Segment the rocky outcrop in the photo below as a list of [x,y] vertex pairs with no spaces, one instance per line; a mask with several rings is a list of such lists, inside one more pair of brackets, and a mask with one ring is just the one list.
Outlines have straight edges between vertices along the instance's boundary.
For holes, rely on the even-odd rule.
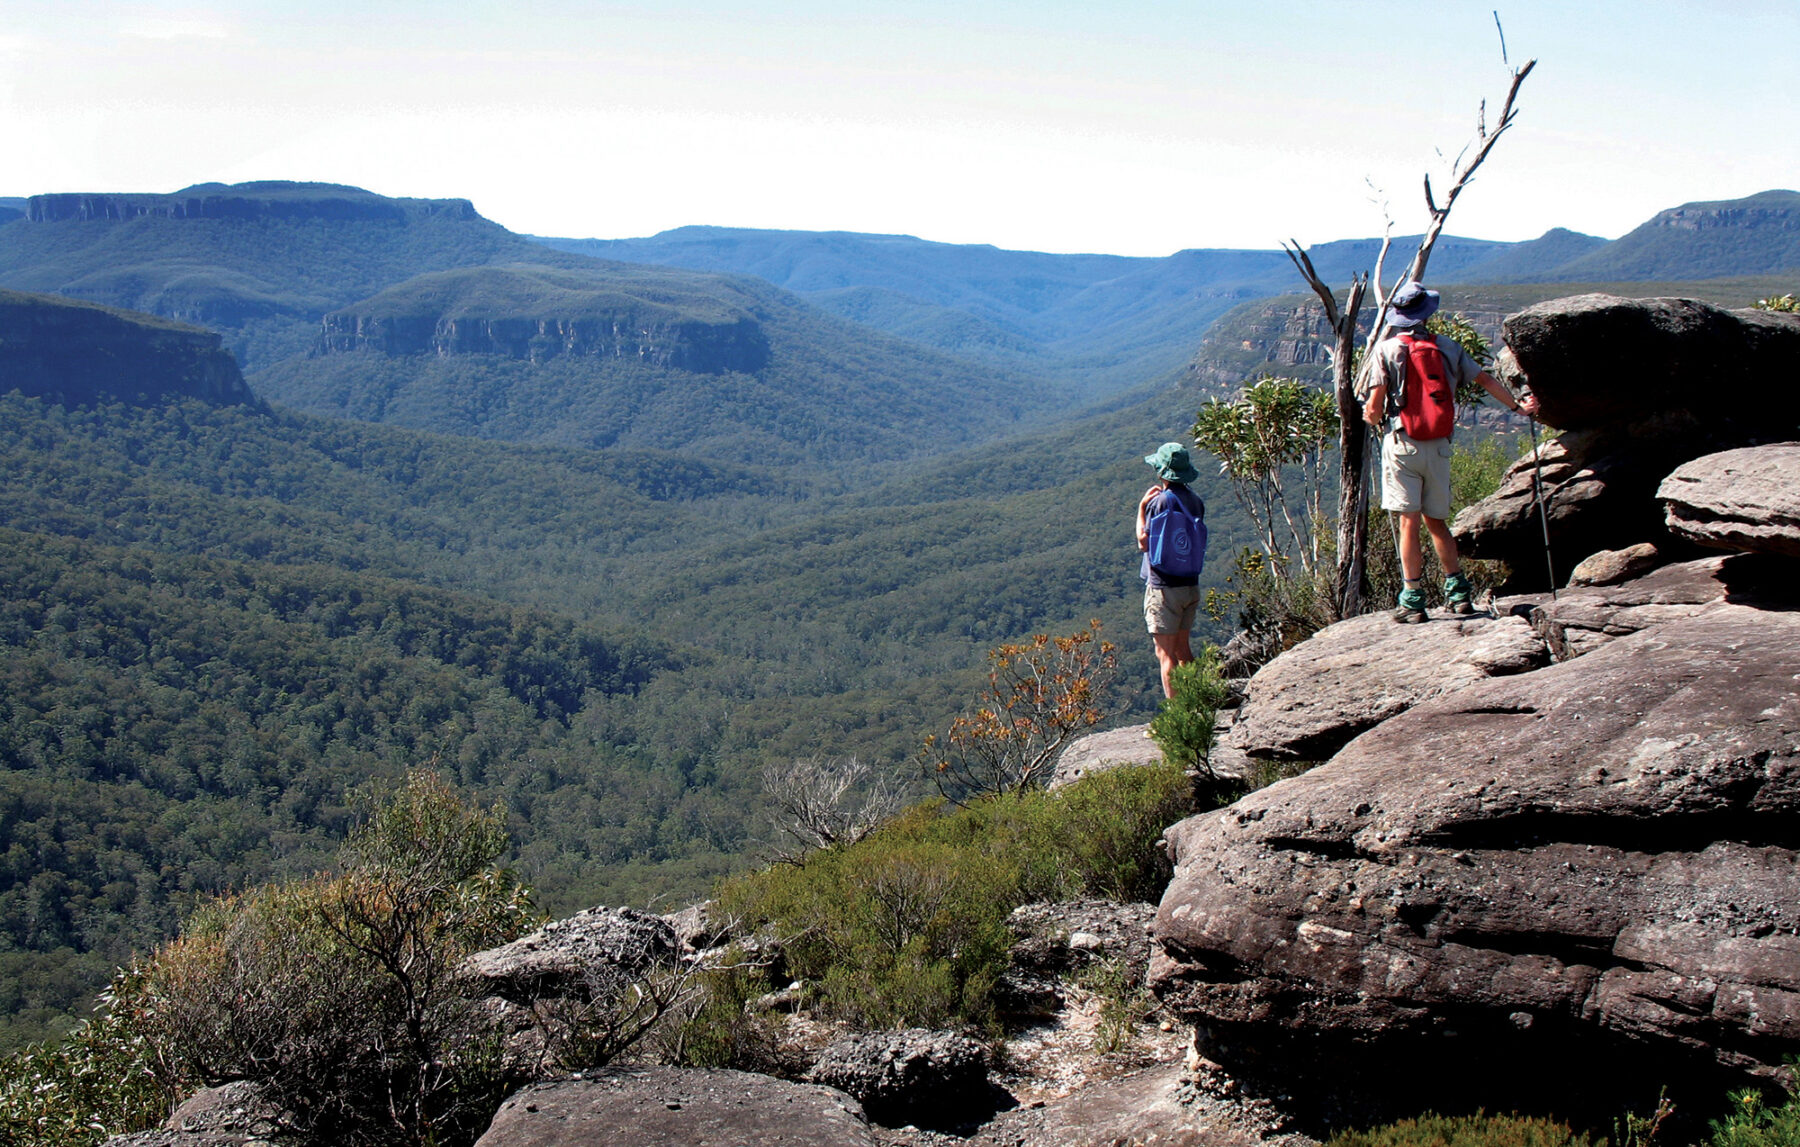
[[1086,777],[1120,767],[1159,765],[1163,759],[1161,749],[1148,737],[1148,725],[1138,724],[1084,735],[1070,741],[1058,755],[1048,787],[1053,790],[1064,788]]
[[222,348],[219,334],[142,314],[72,301],[65,298],[0,290],[0,385],[33,396],[71,404],[117,401],[137,403],[173,398],[195,398],[215,404],[239,404],[254,401],[234,358]]
[[1380,1099],[1401,1079],[1407,1096],[1512,1103],[1520,1096],[1579,1110],[1593,1061],[1607,1062],[1609,1079],[1676,1079],[1707,1087],[1774,1073],[1800,1029],[1800,618],[1793,599],[1785,610],[1720,601],[1555,666],[1474,684],[1383,722],[1317,769],[1169,830],[1177,873],[1159,910],[1153,984],[1166,1004],[1196,1023],[1207,1053],[1239,1065],[1307,1076],[1321,1097]]
[[675,961],[679,946],[672,926],[661,917],[627,907],[612,909],[599,907],[548,924],[537,931],[501,947],[473,954],[460,966],[457,973],[470,997],[493,996],[526,1005],[547,996],[588,997],[605,993],[621,981]]
[[34,196],[27,201],[26,216],[33,223],[80,222],[155,217],[180,219],[376,221],[403,224],[412,216],[441,216],[457,219],[479,218],[468,199],[391,199],[357,188],[330,184],[262,181],[228,185],[213,183],[196,185],[172,194],[50,194]]
[[179,1105],[160,1129],[109,1138],[102,1147],[308,1147],[309,1140],[285,1128],[281,1108],[266,1098],[256,1084],[238,1080],[219,1087],[202,1089]]
[[1655,626],[1691,616],[1732,594],[1734,582],[1739,595],[1750,592],[1761,580],[1752,564],[1717,557],[1664,566],[1638,578],[1621,583],[1567,588],[1555,596],[1541,595],[1520,609],[1558,661],[1585,654],[1610,641]]
[[513,1095],[502,1106],[476,1147],[593,1147],[598,1144],[629,1144],[633,1147],[739,1147],[744,1144],[766,1144],[787,1147],[875,1147],[876,1142],[857,1103],[831,1088],[788,1082],[761,1075],[728,1070],[661,1067],[623,1067],[598,1070],[582,1080],[532,1085]]
[[954,1032],[910,1029],[902,1031],[852,1032],[829,1044],[807,1075],[809,1081],[838,1089],[857,1100],[873,1120],[893,1127],[908,1124],[945,1128],[967,1123],[979,1123],[992,1116],[997,1106],[987,1078],[987,1051],[979,1042]]
[[1550,651],[1524,618],[1484,614],[1436,617],[1427,625],[1395,625],[1385,613],[1357,618],[1332,626],[1277,657],[1249,680],[1246,699],[1226,739],[1230,747],[1256,758],[1284,760],[1324,760],[1362,732],[1422,702],[1489,678],[1526,672],[1550,663]]
[[1800,557],[1800,441],[1709,454],[1679,467],[1663,481],[1656,494],[1664,504],[1667,524],[1675,534],[1702,546]]
[[1665,529],[1654,493],[1664,477],[1687,460],[1726,449],[1790,439],[1800,430],[1800,388],[1792,384],[1800,358],[1800,316],[1754,311],[1730,311],[1685,299],[1630,300],[1604,295],[1586,295],[1539,304],[1505,320],[1505,337],[1519,370],[1541,403],[1543,421],[1566,432],[1510,468],[1495,495],[1462,511],[1453,528],[1465,556],[1505,560],[1513,568],[1516,588],[1545,588],[1544,539],[1533,491],[1534,470],[1540,472],[1552,552],[1564,571],[1594,553],[1651,541],[1676,558],[1692,549]]

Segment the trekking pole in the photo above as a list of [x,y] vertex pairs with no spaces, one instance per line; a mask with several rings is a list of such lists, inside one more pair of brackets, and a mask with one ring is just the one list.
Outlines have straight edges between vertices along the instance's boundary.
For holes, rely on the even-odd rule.
[[1554,569],[1547,519],[1547,513],[1541,487],[1541,461],[1536,427],[1537,421],[1535,416],[1527,416],[1533,445],[1533,484],[1534,498],[1539,514],[1543,537],[1547,571],[1549,579],[1553,602],[1557,601],[1557,581]]

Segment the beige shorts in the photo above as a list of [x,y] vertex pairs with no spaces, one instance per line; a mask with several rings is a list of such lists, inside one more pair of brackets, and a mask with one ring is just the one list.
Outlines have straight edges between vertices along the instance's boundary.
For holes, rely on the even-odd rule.
[[1171,634],[1191,631],[1197,618],[1200,590],[1198,586],[1186,586],[1161,588],[1147,585],[1144,600],[1144,614],[1148,632],[1152,634]]
[[1450,513],[1450,470],[1451,440],[1447,438],[1418,441],[1395,429],[1382,437],[1382,509],[1395,512],[1423,512],[1428,518],[1447,519]]

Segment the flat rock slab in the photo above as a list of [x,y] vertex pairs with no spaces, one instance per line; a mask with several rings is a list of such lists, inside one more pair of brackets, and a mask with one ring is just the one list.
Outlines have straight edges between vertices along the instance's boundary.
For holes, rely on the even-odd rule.
[[843,1094],[827,1087],[790,1083],[767,1076],[727,1070],[660,1067],[605,1068],[584,1080],[534,1085],[517,1092],[505,1102],[475,1147],[743,1147],[750,1144],[795,1147],[876,1147],[859,1105]]
[[1595,1061],[1624,1081],[1667,1081],[1703,1088],[1775,1076],[1800,1032],[1800,612],[1718,603],[1559,665],[1476,684],[1416,707],[1358,738],[1327,764],[1168,830],[1176,874],[1159,908],[1151,983],[1165,1004],[1197,1025],[1205,1052],[1234,1070],[1291,1072],[1404,1101],[1439,1085],[1491,1106],[1517,1094],[1581,1096]]
[[1800,557],[1800,442],[1788,442],[1726,451],[1702,457],[1680,466],[1663,481],[1656,494],[1665,504],[1669,530],[1701,546]]
[[1055,789],[1071,784],[1087,776],[1122,766],[1153,766],[1162,764],[1162,750],[1147,736],[1148,724],[1137,724],[1084,735],[1071,741],[1058,756],[1052,779],[1047,787]]
[[1328,627],[1276,658],[1249,680],[1246,699],[1226,740],[1230,748],[1257,757],[1284,760],[1322,760],[1328,758],[1362,732],[1422,702],[1490,678],[1526,672],[1549,663],[1550,652],[1525,618],[1438,614],[1424,624],[1397,624],[1384,613],[1353,618]]

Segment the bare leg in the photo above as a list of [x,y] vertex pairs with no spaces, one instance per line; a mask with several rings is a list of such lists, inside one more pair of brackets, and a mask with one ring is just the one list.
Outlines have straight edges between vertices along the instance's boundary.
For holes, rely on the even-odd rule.
[[1437,557],[1447,576],[1461,571],[1458,549],[1445,521],[1415,512],[1399,514],[1400,551],[1403,577],[1409,581],[1417,581],[1424,577],[1424,560],[1420,531],[1421,518]]
[[1422,578],[1424,561],[1420,537],[1420,520],[1423,515],[1417,512],[1403,512],[1398,514],[1400,556],[1403,576],[1408,582],[1415,582]]
[[1165,697],[1172,697],[1171,671],[1178,665],[1194,660],[1190,642],[1190,630],[1169,634],[1151,634],[1159,664],[1163,689]]
[[1430,535],[1433,546],[1441,566],[1447,576],[1461,572],[1457,545],[1444,520],[1424,516],[1424,524]]

